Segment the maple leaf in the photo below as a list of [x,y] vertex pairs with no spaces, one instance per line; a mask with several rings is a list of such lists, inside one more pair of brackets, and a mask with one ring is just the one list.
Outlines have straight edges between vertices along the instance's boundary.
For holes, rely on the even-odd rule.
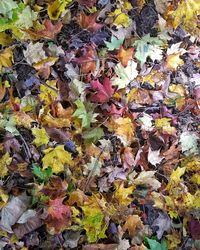
[[62,22],[58,22],[55,24],[52,23],[49,19],[45,19],[43,22],[44,29],[38,30],[31,30],[33,29],[25,30],[25,31],[35,39],[41,38],[52,39],[54,38],[56,34],[60,32],[63,25]]
[[134,48],[123,49],[125,48],[122,45],[119,50],[117,55],[116,56],[120,61],[123,66],[126,67],[127,67],[129,60],[131,60],[133,57]]
[[81,100],[77,99],[75,103],[77,107],[77,110],[73,113],[73,117],[76,117],[82,120],[82,127],[85,128],[89,128],[91,123],[95,122],[96,121],[95,117],[96,118],[98,114],[93,113],[94,107],[91,103],[84,104]]
[[1,52],[0,55],[0,73],[2,69],[2,67],[10,67],[12,66],[13,58],[13,53],[11,49],[12,48],[7,48]]
[[117,77],[112,78],[112,83],[118,87],[118,89],[122,89],[126,87],[130,82],[134,80],[134,79],[138,74],[137,67],[137,63],[132,60],[129,60],[127,66],[128,67],[123,67],[121,63],[118,63],[115,67],[115,73],[119,76]]
[[60,145],[54,148],[49,148],[45,150],[44,151],[45,155],[42,160],[43,165],[43,169],[50,167],[52,168],[52,172],[55,173],[59,173],[63,171],[64,171],[64,165],[66,164],[72,166],[73,166],[73,162],[72,159],[71,154],[66,151],[65,152],[64,145]]
[[82,12],[79,17],[79,22],[80,26],[84,29],[86,29],[92,32],[96,32],[97,31],[103,27],[103,24],[96,23],[97,14],[95,14],[87,15]]
[[105,238],[106,237],[105,232],[107,228],[107,226],[105,222],[104,221],[104,215],[101,210],[97,207],[85,206],[83,206],[81,207],[84,213],[84,217],[81,223],[86,231],[86,234],[90,243],[95,242],[99,239]]
[[194,0],[190,0],[184,1],[186,0],[181,0],[181,2],[177,5],[177,9],[175,11],[171,11],[168,13],[169,17],[173,17],[173,26],[175,29],[180,25],[182,25],[185,29],[187,31],[193,34],[199,35],[198,22],[198,16],[200,8],[200,4],[199,1]]
[[39,96],[42,101],[46,104],[47,104],[47,105],[52,103],[52,100],[56,99],[58,95],[57,91],[56,93],[57,88],[56,86],[57,80],[51,80],[46,82],[46,85],[41,84],[40,87],[40,92]]
[[115,184],[116,190],[114,194],[114,196],[118,201],[118,203],[126,206],[130,204],[132,200],[132,198],[128,197],[134,192],[132,191],[136,188],[135,187],[134,185],[129,186],[131,187],[125,188],[123,183],[116,182]]
[[114,92],[114,90],[112,86],[112,83],[109,78],[104,78],[103,83],[102,85],[99,81],[100,80],[95,80],[90,83],[91,87],[98,92],[96,93],[92,96],[91,101],[96,102],[104,103],[105,102],[109,101],[109,100],[112,96]]
[[31,42],[23,52],[27,62],[32,65],[33,63],[37,63],[42,60],[45,59],[46,59],[45,51],[43,49],[43,43],[38,42],[34,44]]
[[39,146],[48,144],[49,140],[49,137],[45,129],[43,128],[39,129],[41,128],[32,128],[31,131],[32,129],[32,133],[35,137],[34,141],[33,142],[38,148]]
[[126,28],[129,26],[130,26],[131,22],[131,20],[127,14],[123,13],[121,9],[116,9],[115,11],[109,14],[109,15],[114,17],[113,25],[114,23],[117,26],[122,26]]
[[89,45],[87,45],[80,51],[82,52],[82,56],[78,57],[79,58],[74,58],[73,61],[76,62],[81,65],[81,68],[82,72],[86,74],[90,72],[94,72],[96,68],[97,54],[95,48]]
[[59,220],[64,218],[64,216],[70,217],[71,214],[70,211],[69,207],[63,204],[63,198],[58,198],[54,200],[50,200],[48,203],[48,210],[47,210],[49,215],[54,219],[55,219]]
[[116,119],[112,119],[108,124],[107,122],[107,126],[110,131],[114,131],[117,136],[119,136],[119,137],[125,145],[131,143],[134,137],[134,126],[130,118],[124,118],[120,117]]
[[156,171],[144,171],[142,172],[141,172],[137,178],[133,180],[133,183],[136,185],[146,185],[150,186],[155,190],[159,189],[161,187],[161,183],[155,178],[155,175]]
[[162,51],[160,48],[161,45],[163,45],[163,41],[161,40],[157,37],[150,37],[150,34],[146,34],[148,35],[143,36],[141,40],[138,40],[134,42],[134,46],[136,46],[136,51],[135,56],[138,60],[140,63],[142,67],[144,63],[145,63],[148,56],[154,61],[155,60],[161,60],[163,56],[162,55]]
[[124,39],[118,39],[114,36],[111,37],[111,42],[106,42],[105,40],[105,43],[109,51],[111,51],[119,48],[121,44],[123,44]]
[[73,1],[71,0],[56,0],[54,1],[49,4],[48,5],[48,9],[47,7],[48,14],[51,20],[57,20],[61,14],[65,11],[65,8]]
[[69,206],[63,204],[63,198],[57,198],[53,200],[50,200],[49,199],[47,213],[48,211],[48,216],[46,220],[47,226],[50,229],[48,230],[55,232],[53,233],[58,233],[71,224],[71,211]]
[[126,220],[125,224],[123,225],[123,229],[124,231],[128,230],[129,235],[132,237],[134,236],[137,229],[141,229],[143,228],[143,224],[139,216],[137,215],[129,215],[127,219]]
[[186,131],[187,132],[183,132],[180,137],[180,140],[182,151],[186,155],[194,154],[198,154],[199,150],[198,149],[198,142],[197,142],[199,138],[198,137],[195,133]]

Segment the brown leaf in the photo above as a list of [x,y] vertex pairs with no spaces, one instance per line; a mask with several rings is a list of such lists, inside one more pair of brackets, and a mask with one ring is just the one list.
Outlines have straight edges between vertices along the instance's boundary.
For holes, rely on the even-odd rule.
[[129,215],[123,227],[123,228],[124,231],[128,230],[129,235],[132,237],[133,237],[136,231],[136,229],[141,229],[143,228],[143,224],[139,216],[137,215]]

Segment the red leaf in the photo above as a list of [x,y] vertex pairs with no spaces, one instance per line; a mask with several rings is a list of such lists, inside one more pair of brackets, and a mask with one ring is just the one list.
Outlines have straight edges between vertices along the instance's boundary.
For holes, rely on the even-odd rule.
[[95,32],[102,28],[103,25],[98,23],[96,23],[96,20],[97,14],[93,14],[88,16],[83,13],[81,13],[79,19],[79,23],[81,27],[81,28],[86,29],[92,32]]
[[48,215],[45,221],[47,225],[47,227],[50,231],[51,233],[56,234],[54,233],[59,233],[71,224],[71,211],[69,206],[62,204],[63,198],[58,198],[54,200],[50,200],[48,206],[49,204],[49,207],[47,211],[48,213]]
[[82,53],[82,56],[78,57],[79,58],[74,58],[73,61],[76,62],[81,65],[81,68],[82,72],[86,74],[90,72],[94,72],[96,68],[96,59],[97,55],[96,50],[91,46],[87,45],[83,48],[84,49],[77,51]]
[[94,102],[98,102],[103,103],[108,101],[112,96],[114,92],[114,89],[112,88],[112,84],[109,78],[105,78],[102,85],[99,81],[100,80],[95,80],[90,83],[92,88],[98,92],[94,94],[91,99]]
[[70,217],[71,214],[70,209],[70,208],[62,203],[63,199],[64,198],[58,198],[54,200],[50,200],[49,203],[48,213],[53,219],[57,219],[59,220],[64,218],[64,216]]

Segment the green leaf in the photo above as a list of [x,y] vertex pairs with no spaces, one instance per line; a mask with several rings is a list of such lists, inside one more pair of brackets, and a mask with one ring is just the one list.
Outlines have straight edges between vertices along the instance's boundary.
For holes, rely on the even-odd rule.
[[21,13],[20,12],[19,18],[16,23],[16,26],[19,28],[27,29],[33,26],[33,21],[37,20],[37,13],[31,10],[30,6],[26,6]]
[[100,239],[106,237],[105,232],[107,228],[107,226],[104,221],[104,214],[98,209],[94,207],[87,206],[83,206],[82,209],[84,213],[84,218],[81,223],[86,231],[86,234],[88,238],[89,243],[95,242]]
[[94,107],[92,104],[87,102],[85,105],[79,98],[75,103],[77,107],[77,109],[74,113],[73,116],[78,118],[82,120],[82,127],[85,128],[89,128],[92,122],[94,122],[96,121],[95,117],[96,118],[98,114],[93,113]]
[[12,10],[18,7],[17,3],[12,0],[1,0],[0,3],[0,14],[1,14],[9,18],[12,18]]
[[41,180],[39,181],[45,182],[49,180],[49,179],[52,175],[52,169],[53,168],[49,167],[43,170],[36,164],[32,164],[33,168],[33,174]]
[[103,129],[101,128],[96,128],[92,129],[88,131],[84,132],[83,137],[85,139],[86,143],[94,143],[98,141],[104,134]]
[[166,241],[164,240],[160,241],[162,242],[160,243],[157,241],[153,239],[150,239],[146,237],[145,239],[146,239],[150,248],[148,249],[151,250],[168,250]]
[[124,39],[118,39],[114,36],[111,37],[111,42],[106,42],[105,40],[106,47],[107,45],[108,50],[113,51],[111,50],[118,49],[123,43]]
[[160,45],[161,46],[164,44],[162,40],[161,40],[157,37],[150,37],[150,34],[147,34],[140,40],[135,41],[133,45],[136,47],[136,51],[135,56],[140,63],[142,67],[144,63],[145,63],[148,56],[154,61],[155,60],[162,60],[162,50],[160,49]]

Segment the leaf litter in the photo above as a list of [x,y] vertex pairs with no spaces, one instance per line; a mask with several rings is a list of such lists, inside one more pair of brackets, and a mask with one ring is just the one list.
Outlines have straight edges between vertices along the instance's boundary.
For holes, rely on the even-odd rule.
[[121,1],[103,0],[58,0],[54,1],[36,0],[1,0],[0,5],[0,183],[0,249],[29,249],[142,250],[177,250],[200,249],[200,158],[199,142],[200,114],[199,51],[200,3],[195,0],[166,1],[150,0],[125,0]]

